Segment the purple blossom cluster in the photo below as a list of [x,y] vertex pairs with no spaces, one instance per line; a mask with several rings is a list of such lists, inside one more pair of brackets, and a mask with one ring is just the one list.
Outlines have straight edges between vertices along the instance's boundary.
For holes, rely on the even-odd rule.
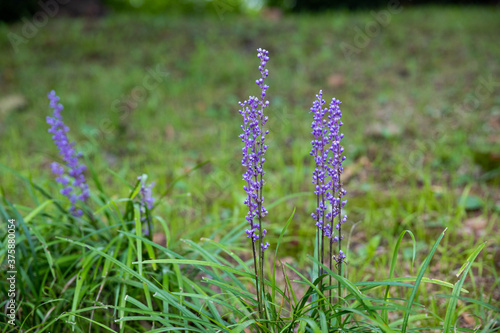
[[327,123],[327,120],[323,118],[328,110],[322,106],[326,103],[322,98],[322,91],[320,91],[310,110],[313,114],[313,121],[311,126],[314,139],[311,141],[312,149],[310,153],[314,158],[316,165],[316,167],[313,173],[312,181],[315,185],[315,190],[314,192],[317,197],[317,207],[315,212],[310,215],[316,220],[316,226],[325,232],[328,232],[324,214],[327,208],[325,198],[330,188],[330,183],[326,181],[327,170],[328,150],[327,146],[329,142]]
[[140,176],[137,178],[141,183],[140,195],[141,201],[141,206],[148,209],[152,209],[154,204],[155,199],[152,195],[152,188],[153,188],[155,184],[154,182],[147,186],[145,182],[146,178],[147,177]]
[[[46,121],[50,126],[48,132],[53,134],[52,138],[59,150],[59,153],[65,163],[65,167],[55,161],[51,165],[52,172],[56,175],[56,181],[63,186],[60,192],[68,198],[71,203],[70,213],[74,216],[78,217],[83,214],[82,210],[76,208],[77,201],[85,202],[90,196],[89,188],[84,175],[86,166],[78,162],[78,158],[81,157],[81,153],[77,153],[74,148],[74,142],[70,142],[66,134],[70,128],[64,124],[61,113],[63,109],[63,105],[59,103],[60,98],[56,95],[54,89],[47,95],[50,101],[49,105],[53,110],[53,117],[47,116]],[[67,174],[64,172],[67,168]]]
[[[335,218],[341,216],[342,208],[346,205],[347,201],[342,199],[346,195],[346,191],[342,188],[341,177],[343,170],[342,164],[346,157],[342,155],[344,149],[341,145],[341,141],[344,136],[339,130],[343,124],[341,120],[342,114],[339,106],[341,102],[337,99],[333,98],[328,108],[324,107],[325,102],[322,97],[321,89],[310,110],[313,115],[313,121],[311,126],[314,139],[311,141],[312,149],[310,153],[314,158],[316,166],[313,172],[312,183],[315,184],[315,194],[317,198],[317,208],[311,215],[314,219],[323,236],[329,238],[331,243],[335,243],[344,237],[341,234],[341,225],[345,223],[348,217],[345,214],[334,227],[338,232],[337,236],[332,230]],[[339,251],[338,261],[343,261],[345,258],[345,253]],[[331,208],[329,211],[327,202]]]
[[269,87],[264,83],[264,79],[268,76],[268,69],[265,68],[266,64],[269,59],[267,50],[259,48],[257,51],[260,61],[259,70],[261,74],[261,78],[257,79],[256,83],[261,89],[261,97],[250,96],[248,101],[238,102],[242,108],[239,112],[243,118],[243,125],[241,125],[243,133],[239,136],[244,144],[242,151],[242,165],[247,168],[242,178],[248,183],[243,188],[247,194],[245,202],[249,209],[246,219],[250,226],[246,231],[247,238],[251,238],[254,243],[259,241],[261,245],[261,252],[269,247],[269,243],[264,243],[262,239],[266,236],[267,230],[262,228],[261,224],[262,220],[268,213],[266,209],[263,205],[264,201],[264,197],[262,191],[264,183],[263,175],[265,174],[263,167],[265,160],[264,155],[268,147],[265,143],[265,137],[269,131],[263,129],[269,117],[264,116],[264,109],[269,106],[269,101],[265,100],[266,95],[266,91]]
[[[326,199],[330,202],[332,209],[333,210],[326,215],[326,220],[333,221],[336,217],[340,216],[342,208],[346,205],[347,201],[341,199],[346,195],[346,191],[342,188],[341,175],[343,172],[343,163],[347,157],[342,155],[344,150],[341,144],[344,134],[340,133],[340,129],[343,124],[341,120],[342,114],[339,106],[341,103],[338,99],[333,98],[329,106],[328,122],[330,147],[329,150],[333,153],[328,159],[327,167],[329,175],[331,179],[331,186]],[[341,225],[345,223],[347,219],[347,215],[344,215],[335,227],[340,232]],[[333,242],[339,241],[339,237],[335,235],[332,239]],[[345,254],[339,253],[339,256],[345,258]],[[342,240],[344,236],[340,236]]]

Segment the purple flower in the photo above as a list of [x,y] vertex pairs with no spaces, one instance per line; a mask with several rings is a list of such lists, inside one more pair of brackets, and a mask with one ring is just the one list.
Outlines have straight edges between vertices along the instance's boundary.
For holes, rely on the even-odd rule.
[[[85,202],[90,196],[89,189],[85,179],[84,173],[86,166],[79,163],[78,159],[82,155],[74,150],[74,142],[69,142],[68,138],[66,134],[70,129],[64,124],[61,113],[63,109],[62,104],[58,103],[60,99],[53,90],[47,95],[50,101],[49,105],[53,110],[53,117],[47,116],[46,121],[50,126],[48,132],[53,134],[52,138],[57,147],[62,158],[65,163],[65,167],[54,161],[51,165],[52,172],[56,175],[56,181],[64,186],[60,192],[68,198],[72,204],[70,211],[72,215],[78,217],[84,213],[79,209],[76,209],[75,204],[79,201]],[[67,174],[64,173],[67,169]]]
[[341,249],[340,251],[339,249],[339,253],[338,256],[336,260],[340,263],[340,262],[344,262],[346,257],[346,256]]
[[322,106],[326,103],[322,98],[322,90],[316,96],[317,100],[314,101],[310,111],[313,115],[313,121],[311,127],[314,138],[311,142],[312,146],[312,149],[310,153],[314,158],[316,166],[313,172],[312,183],[315,184],[315,193],[317,197],[317,209],[311,215],[316,221],[316,226],[322,231],[324,236],[330,235],[330,226],[326,223],[324,213],[326,209],[326,200],[331,183],[326,181],[328,152],[329,152],[327,147],[329,140],[327,122],[324,118],[327,109]]
[[140,203],[141,221],[147,224],[143,231],[145,235],[150,235],[149,224],[150,220],[147,219],[146,212],[152,209],[154,205],[155,199],[152,195],[152,189],[155,184],[154,182],[146,186],[146,181],[147,177],[144,175],[137,178],[141,183],[140,193]]
[[154,204],[155,199],[152,195],[152,189],[155,185],[155,183],[154,182],[149,185],[146,186],[145,181],[146,181],[146,177],[142,176],[140,176],[136,179],[140,180],[141,184],[140,194],[141,196],[141,206],[148,209],[152,209]]
[[257,51],[260,61],[259,70],[262,76],[254,82],[261,88],[261,93],[260,97],[249,96],[248,101],[238,102],[242,108],[239,112],[243,118],[243,125],[241,126],[243,133],[239,136],[244,144],[242,151],[242,165],[247,168],[242,178],[248,183],[242,188],[247,192],[247,197],[244,202],[249,208],[246,219],[251,227],[246,230],[247,238],[251,238],[254,243],[259,241],[262,252],[269,247],[269,243],[264,244],[263,239],[267,231],[261,227],[262,218],[266,216],[268,212],[264,206],[263,186],[265,182],[263,178],[264,174],[263,167],[265,160],[264,155],[268,147],[265,143],[265,137],[269,131],[263,129],[268,119],[264,114],[264,109],[269,106],[269,101],[265,101],[266,91],[269,87],[264,83],[264,79],[268,76],[268,70],[264,68],[269,59],[267,50],[259,48]]
[[[329,175],[331,179],[331,187],[328,195],[328,199],[333,210],[326,215],[326,219],[333,222],[335,218],[340,216],[342,208],[346,205],[347,201],[341,199],[346,195],[346,191],[342,188],[341,177],[343,170],[342,164],[346,157],[342,155],[344,149],[341,144],[344,134],[340,133],[340,129],[343,124],[341,120],[342,114],[339,106],[342,102],[333,98],[329,106],[328,113],[328,134],[330,145],[329,150],[333,153],[328,158],[327,167]],[[345,223],[348,217],[345,214],[336,226],[340,236],[331,238],[331,242],[335,242],[344,238],[341,233],[341,225]],[[342,254],[338,256],[342,259]]]

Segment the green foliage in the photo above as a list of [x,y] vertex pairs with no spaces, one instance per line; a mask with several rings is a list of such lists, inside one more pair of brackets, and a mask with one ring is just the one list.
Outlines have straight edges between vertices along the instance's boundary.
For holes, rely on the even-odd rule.
[[214,0],[210,1],[198,0],[132,0],[128,1],[116,0],[105,0],[105,3],[111,8],[117,11],[139,12],[153,14],[181,14],[185,15],[202,14],[218,14],[222,12],[236,14],[248,9],[244,6],[245,2],[233,0]]
[[[308,267],[320,266],[326,273],[313,279],[291,263],[281,263],[280,256],[282,246],[295,212],[290,217],[283,227],[276,245],[274,257],[265,282],[268,288],[264,302],[267,320],[260,317],[254,292],[255,281],[247,251],[242,251],[237,244],[244,233],[242,227],[225,234],[217,241],[205,237],[198,242],[184,238],[177,247],[159,245],[142,234],[141,213],[135,201],[140,183],[129,186],[129,195],[121,199],[112,199],[106,192],[99,191],[92,195],[90,205],[97,207],[93,212],[87,207],[85,217],[76,219],[63,209],[59,202],[29,180],[17,174],[18,179],[48,198],[23,217],[19,209],[5,200],[0,208],[2,218],[15,217],[18,227],[17,240],[19,280],[19,307],[17,311],[24,314],[22,320],[16,322],[20,330],[59,331],[71,331],[102,330],[112,332],[157,332],[165,330],[187,330],[197,332],[242,332],[245,328],[255,332],[328,332],[340,330],[352,332],[407,332],[410,326],[414,332],[431,326],[422,326],[422,321],[437,328],[444,322],[443,328],[447,333],[456,323],[455,309],[459,299],[483,310],[484,332],[493,332],[499,328],[493,319],[499,309],[492,304],[459,295],[470,292],[462,287],[475,260],[485,247],[485,242],[473,251],[457,275],[461,279],[455,284],[424,276],[444,234],[440,235],[415,276],[393,277],[396,267],[404,264],[396,258],[406,232],[410,233],[413,241],[413,255],[408,262],[413,266],[416,252],[415,239],[411,232],[403,231],[395,245],[389,276],[386,280],[354,282],[337,274],[310,255]],[[444,312],[424,307],[425,300],[418,296],[422,289],[422,285],[432,285],[447,293],[438,295],[450,299]],[[345,294],[338,298],[337,283],[327,284],[330,278],[341,284]],[[162,223],[165,235],[171,235],[168,224]],[[335,300],[332,304],[327,292],[332,292]],[[5,246],[0,252],[0,258],[5,256]],[[389,298],[389,290],[399,296]],[[50,243],[45,239],[50,234]]]
[[147,2],[139,0],[126,1],[112,0],[106,0],[107,5],[117,10],[127,10],[142,11],[151,13],[170,12],[174,12],[178,14],[183,13],[191,13],[196,10],[196,7],[202,8],[203,2],[199,1],[195,2],[187,1],[176,1],[170,0],[164,1],[152,0]]

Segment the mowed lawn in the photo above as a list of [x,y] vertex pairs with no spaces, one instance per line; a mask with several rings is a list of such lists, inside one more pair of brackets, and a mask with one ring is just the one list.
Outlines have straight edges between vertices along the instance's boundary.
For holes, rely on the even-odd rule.
[[[312,254],[315,226],[310,214],[314,208],[310,135],[312,116],[308,111],[320,88],[328,102],[333,96],[342,101],[345,161],[344,187],[347,192],[348,277],[354,281],[386,277],[392,250],[399,234],[406,229],[413,230],[417,241],[417,264],[421,263],[441,231],[448,229],[427,274],[454,283],[457,271],[477,244],[489,242],[472,270],[474,278],[466,283],[470,297],[498,304],[499,295],[500,245],[499,223],[500,207],[499,175],[500,129],[500,9],[496,7],[470,8],[408,7],[389,14],[362,12],[331,12],[318,15],[279,15],[267,12],[254,17],[236,16],[150,16],[117,14],[98,19],[53,18],[14,51],[8,33],[23,36],[23,23],[0,26],[0,195],[28,215],[40,195],[15,173],[29,178],[67,204],[52,176],[49,163],[60,160],[44,119],[51,112],[46,94],[54,88],[64,106],[63,116],[70,135],[109,192],[117,199],[129,194],[122,181],[132,183],[144,172],[156,183],[154,190],[159,204],[153,213],[168,222],[172,230],[172,246],[182,251],[181,239],[219,238],[230,229],[241,228],[241,248],[248,246],[242,225],[245,213],[241,158],[239,102],[260,92],[254,81],[260,77],[256,49],[260,47],[270,50],[268,93],[270,101],[265,197],[269,212],[265,222],[272,245],[294,208],[296,212],[283,244],[282,255],[304,268],[307,254]],[[397,275],[408,274],[411,261],[411,243],[404,240]]]

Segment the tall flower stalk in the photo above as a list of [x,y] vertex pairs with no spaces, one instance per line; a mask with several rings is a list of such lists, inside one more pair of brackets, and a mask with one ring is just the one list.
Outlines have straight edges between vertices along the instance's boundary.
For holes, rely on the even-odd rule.
[[269,246],[269,242],[264,242],[264,238],[267,232],[262,226],[263,219],[268,213],[264,205],[263,186],[265,182],[263,177],[265,173],[263,167],[265,160],[264,156],[268,147],[265,143],[265,137],[269,131],[263,129],[269,117],[264,115],[264,109],[269,106],[269,101],[266,100],[266,91],[269,87],[264,82],[268,75],[268,69],[265,68],[266,64],[269,59],[267,50],[258,48],[257,55],[260,60],[259,70],[261,74],[260,78],[256,80],[256,84],[261,88],[261,96],[251,96],[243,102],[238,102],[241,107],[239,111],[243,118],[243,125],[241,125],[243,133],[239,136],[244,144],[242,151],[242,164],[246,169],[243,179],[248,183],[242,187],[246,191],[247,196],[244,202],[248,207],[248,212],[246,216],[249,227],[246,231],[247,237],[251,239],[254,262],[257,300],[259,305],[259,314],[261,318],[265,315],[264,301],[265,297],[264,274],[264,252]]
[[63,109],[63,105],[59,103],[60,98],[56,95],[54,89],[47,95],[50,101],[49,105],[53,110],[53,117],[47,116],[46,121],[50,126],[48,132],[53,134],[52,138],[59,150],[59,153],[66,165],[64,166],[54,161],[51,165],[52,172],[56,175],[56,182],[60,183],[63,187],[60,192],[68,198],[71,203],[70,213],[76,217],[83,215],[83,210],[76,208],[77,201],[85,202],[90,196],[89,188],[85,178],[84,173],[86,166],[78,161],[82,154],[75,151],[74,147],[75,143],[69,141],[66,133],[69,131],[69,127],[64,124],[61,113]]
[[[322,91],[320,91],[310,110],[313,114],[312,131],[314,138],[311,142],[312,148],[310,154],[314,157],[315,165],[312,181],[315,186],[315,194],[317,198],[316,210],[311,215],[315,220],[318,233],[317,237],[318,261],[325,265],[325,241],[329,247],[329,268],[333,271],[333,262],[335,261],[339,276],[343,274],[342,265],[346,257],[342,249],[342,225],[347,221],[347,216],[342,214],[342,209],[348,201],[342,199],[346,193],[342,186],[341,176],[343,171],[342,163],[347,158],[343,154],[344,149],[341,145],[341,141],[344,136],[339,130],[343,124],[341,120],[342,114],[339,106],[341,102],[333,98],[327,109],[323,107],[325,103],[322,97]],[[338,241],[338,252],[335,257],[333,247]],[[342,297],[341,285],[339,281],[338,288],[338,297]],[[323,269],[318,265],[318,273],[323,275]],[[333,283],[330,275],[330,285]],[[338,222],[334,223],[337,218]]]
[[[339,276],[343,276],[342,265],[346,257],[342,249],[342,225],[347,221],[347,216],[342,214],[342,209],[346,205],[347,201],[343,199],[346,193],[342,186],[341,176],[343,171],[343,162],[347,158],[343,154],[344,149],[341,144],[344,134],[340,133],[340,129],[343,124],[341,120],[342,114],[339,106],[342,102],[333,98],[329,106],[328,113],[328,121],[330,145],[329,150],[333,153],[328,159],[328,172],[331,179],[331,184],[329,200],[332,211],[327,214],[327,218],[330,222],[333,229],[335,218],[339,221],[335,226],[338,235],[330,234],[330,270],[333,270],[333,244],[338,241],[338,253],[335,259]],[[342,298],[342,291],[340,282],[338,282],[338,297]],[[330,275],[330,286],[332,281]]]
[[[322,90],[316,97],[318,99],[314,101],[310,111],[313,115],[313,121],[311,126],[314,139],[311,141],[312,149],[310,153],[314,158],[316,166],[313,172],[312,182],[315,184],[315,191],[317,206],[315,211],[310,215],[315,219],[318,232],[317,241],[318,260],[324,265],[324,238],[330,234],[330,225],[326,223],[325,219],[326,203],[326,198],[329,192],[330,184],[326,179],[327,173],[328,146],[329,140],[327,124],[327,120],[324,119],[327,109],[322,106],[326,103],[322,98]],[[320,265],[318,265],[318,272],[320,276],[323,271]]]

